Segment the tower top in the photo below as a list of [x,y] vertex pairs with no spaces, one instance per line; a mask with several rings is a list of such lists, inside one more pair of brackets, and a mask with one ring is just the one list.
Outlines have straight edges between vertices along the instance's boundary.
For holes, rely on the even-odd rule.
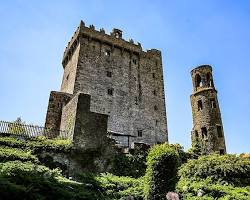
[[210,65],[204,64],[203,65],[199,65],[195,67],[195,68],[191,70],[191,75],[198,71],[204,70],[208,70],[212,72],[212,67]]

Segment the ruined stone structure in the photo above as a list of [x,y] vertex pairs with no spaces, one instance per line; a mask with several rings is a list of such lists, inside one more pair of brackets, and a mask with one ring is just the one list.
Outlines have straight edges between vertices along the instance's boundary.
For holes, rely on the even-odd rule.
[[226,150],[224,134],[223,127],[219,105],[217,97],[217,91],[214,86],[213,78],[212,73],[212,67],[208,65],[201,65],[191,71],[192,80],[193,84],[193,93],[191,96],[191,102],[193,117],[192,141],[192,145],[199,144],[203,150],[207,153],[218,152],[221,154],[225,154]]
[[67,46],[63,56],[62,64],[64,69],[64,73],[60,92],[51,92],[45,124],[46,128],[71,131],[72,133],[77,135],[81,134],[83,127],[87,125],[83,122],[88,116],[84,114],[84,110],[79,109],[82,105],[82,101],[79,100],[79,92],[90,95],[89,106],[89,112],[93,113],[93,116],[98,115],[91,125],[90,129],[94,135],[94,130],[99,129],[97,119],[104,121],[107,117],[107,132],[117,136],[116,139],[120,144],[127,144],[127,137],[121,137],[124,135],[129,135],[129,147],[134,142],[142,142],[150,145],[167,141],[167,127],[165,101],[163,81],[163,72],[161,52],[155,49],[143,51],[140,43],[135,44],[131,38],[128,42],[122,38],[122,31],[118,29],[114,29],[110,35],[105,33],[104,29],[97,31],[93,25],[88,27],[81,21],[80,25],[75,32]]

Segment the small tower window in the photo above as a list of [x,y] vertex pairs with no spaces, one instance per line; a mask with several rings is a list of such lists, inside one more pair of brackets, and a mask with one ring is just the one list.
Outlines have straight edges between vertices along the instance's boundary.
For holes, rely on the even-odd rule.
[[195,130],[194,135],[195,138],[194,138],[197,143],[199,137],[198,132],[199,131]]
[[138,105],[138,97],[135,97],[135,104]]
[[207,138],[207,128],[206,127],[203,127],[201,128],[202,138]]
[[152,76],[155,80],[155,73],[152,73]]
[[201,87],[202,85],[202,80],[200,75],[198,73],[195,77],[195,86],[197,87]]
[[203,109],[202,100],[198,100],[198,111],[199,111]]
[[105,50],[104,55],[106,56],[110,56],[111,53],[110,50]]
[[158,109],[158,108],[155,104],[154,109],[156,112]]
[[70,79],[69,78],[69,73],[66,77],[66,80]]
[[220,155],[224,155],[225,154],[225,150],[224,149],[220,149],[219,151]]
[[137,60],[135,59],[132,60],[133,64],[137,64]]
[[108,71],[106,72],[107,76],[108,77],[112,77],[112,72]]
[[216,126],[217,130],[217,133],[219,138],[222,138],[223,136],[222,131],[222,127],[219,125]]
[[159,122],[159,120],[155,120],[155,125],[158,126]]
[[109,88],[108,91],[108,95],[114,96],[113,95],[113,88]]
[[212,98],[211,100],[210,98],[211,108],[216,108],[217,106],[216,107],[216,102],[214,98]]
[[138,137],[142,137],[142,130],[139,130],[137,131]]
[[207,78],[207,82],[209,87],[213,87],[214,86],[211,74],[209,73],[207,73],[206,78]]
[[153,90],[153,93],[156,97],[156,90]]

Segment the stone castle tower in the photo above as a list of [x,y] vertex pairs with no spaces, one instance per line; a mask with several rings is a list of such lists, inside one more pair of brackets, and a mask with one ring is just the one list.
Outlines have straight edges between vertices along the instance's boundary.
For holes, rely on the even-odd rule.
[[225,154],[226,150],[224,134],[223,127],[219,105],[217,97],[217,91],[214,85],[212,73],[212,67],[208,65],[201,65],[191,71],[192,80],[193,84],[193,93],[191,96],[191,102],[193,118],[193,127],[191,135],[192,135],[192,145],[199,144],[205,153],[219,152],[221,154]]
[[163,72],[161,51],[154,49],[143,51],[140,43],[135,44],[131,38],[128,42],[122,38],[122,31],[118,29],[114,29],[110,35],[105,33],[104,29],[96,30],[93,25],[86,27],[83,20],[68,43],[63,56],[62,63],[64,70],[63,78],[60,92],[51,92],[45,126],[52,129],[69,130],[68,126],[73,120],[68,118],[68,111],[76,108],[67,108],[70,103],[76,94],[80,92],[91,96],[90,107],[90,111],[108,116],[107,131],[113,135],[122,144],[127,143],[127,138],[121,136],[126,135],[130,136],[130,143],[135,142],[141,142],[149,144],[161,143],[167,141],[167,126],[165,100],[163,81]]

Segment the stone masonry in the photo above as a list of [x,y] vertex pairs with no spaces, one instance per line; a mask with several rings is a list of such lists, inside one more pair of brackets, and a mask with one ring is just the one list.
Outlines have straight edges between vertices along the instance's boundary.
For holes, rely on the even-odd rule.
[[201,65],[191,71],[192,80],[193,84],[193,93],[191,96],[191,102],[193,118],[192,141],[192,145],[199,144],[203,151],[207,154],[214,152],[218,152],[221,154],[226,154],[226,148],[223,127],[219,105],[217,97],[217,91],[214,86],[213,78],[212,73],[212,67],[208,65]]
[[[122,38],[122,31],[118,29],[114,29],[110,35],[105,33],[104,28],[97,31],[93,25],[87,27],[82,20],[79,26],[72,37],[67,46],[64,53],[62,63],[64,70],[63,78],[60,92],[52,92],[50,96],[45,126],[53,129],[71,131],[77,126],[86,126],[84,117],[77,118],[74,113],[81,105],[79,100],[77,105],[73,102],[78,92],[91,95],[90,107],[90,111],[107,117],[107,131],[112,134],[121,135],[131,135],[130,142],[130,146],[135,142],[150,144],[150,145],[168,141],[165,99],[163,81],[163,72],[161,51],[154,49],[143,51],[140,43],[135,44],[131,38],[128,42]],[[125,145],[127,141],[126,137],[117,137],[118,142],[122,145]],[[95,127],[98,128],[98,123]]]

